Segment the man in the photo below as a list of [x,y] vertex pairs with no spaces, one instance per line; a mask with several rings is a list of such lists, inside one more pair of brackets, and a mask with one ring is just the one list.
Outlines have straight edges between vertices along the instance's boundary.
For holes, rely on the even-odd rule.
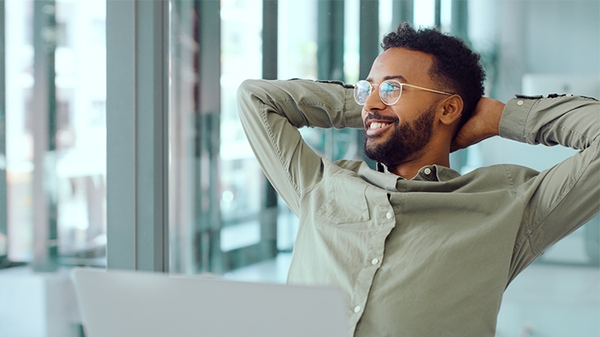
[[[582,97],[516,98],[505,104],[482,96],[483,74],[476,55],[457,39],[432,30],[416,30],[401,24],[397,31],[383,38],[384,51],[374,62],[368,78],[351,87],[338,83],[300,80],[284,81],[246,81],[238,92],[240,116],[250,142],[268,178],[301,221],[288,277],[290,283],[338,286],[346,296],[351,333],[355,336],[494,336],[497,316],[503,292],[512,279],[551,245],[576,229],[599,212],[600,182],[600,106],[597,100]],[[525,143],[568,146],[582,151],[551,169],[541,172],[514,165],[500,165],[478,169],[462,176],[449,167],[449,153],[496,135]],[[378,162],[379,170],[372,170],[362,161],[331,161],[318,155],[302,139],[297,128],[306,127],[365,128],[365,153]]]

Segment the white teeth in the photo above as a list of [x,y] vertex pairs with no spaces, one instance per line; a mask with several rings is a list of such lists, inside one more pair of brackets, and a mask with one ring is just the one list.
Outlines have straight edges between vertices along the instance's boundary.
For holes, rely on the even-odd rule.
[[385,123],[375,122],[374,122],[370,124],[370,129],[379,129],[385,127],[390,124]]

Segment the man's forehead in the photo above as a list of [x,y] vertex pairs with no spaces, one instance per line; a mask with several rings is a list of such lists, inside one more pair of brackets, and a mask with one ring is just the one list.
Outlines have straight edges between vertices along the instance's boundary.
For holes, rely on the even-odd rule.
[[400,81],[409,83],[415,80],[422,81],[426,79],[430,79],[429,75],[429,71],[433,62],[433,56],[429,54],[403,48],[391,48],[386,50],[378,56],[374,62],[367,79],[376,82],[388,79],[396,79]]
[[[406,83],[408,82],[406,78],[402,75],[386,75],[385,77],[384,75],[382,79],[383,81],[388,80],[396,80],[402,83]],[[374,82],[374,81],[371,77],[367,77],[366,80],[369,82]]]

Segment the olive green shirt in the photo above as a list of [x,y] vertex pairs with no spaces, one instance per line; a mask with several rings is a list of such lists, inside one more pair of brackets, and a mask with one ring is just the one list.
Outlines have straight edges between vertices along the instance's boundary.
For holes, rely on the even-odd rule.
[[345,293],[351,335],[360,336],[494,336],[497,316],[504,290],[512,279],[550,246],[582,225],[600,211],[600,104],[594,99],[579,97],[531,98],[519,97],[506,103],[499,128],[501,137],[531,144],[561,145],[581,150],[562,163],[542,172],[515,165],[498,165],[477,169],[463,176],[449,168],[435,165],[423,167],[414,179],[406,180],[392,173],[373,170],[361,161],[344,160],[333,162],[315,153],[302,139],[298,127],[341,128],[362,128],[361,107],[354,102],[352,88],[339,83],[302,80],[280,81],[250,80],[243,83],[238,92],[240,118],[254,151],[268,178],[299,219],[300,223],[288,277],[288,283],[337,286]]

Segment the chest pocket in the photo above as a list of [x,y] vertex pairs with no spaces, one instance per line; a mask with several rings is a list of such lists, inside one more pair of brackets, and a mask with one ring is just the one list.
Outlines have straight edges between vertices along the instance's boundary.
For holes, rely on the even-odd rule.
[[365,181],[350,171],[346,171],[342,170],[324,178],[322,182],[322,190],[317,193],[316,201],[318,205],[316,215],[338,224],[364,222],[369,220],[370,216],[365,193],[368,185]]

